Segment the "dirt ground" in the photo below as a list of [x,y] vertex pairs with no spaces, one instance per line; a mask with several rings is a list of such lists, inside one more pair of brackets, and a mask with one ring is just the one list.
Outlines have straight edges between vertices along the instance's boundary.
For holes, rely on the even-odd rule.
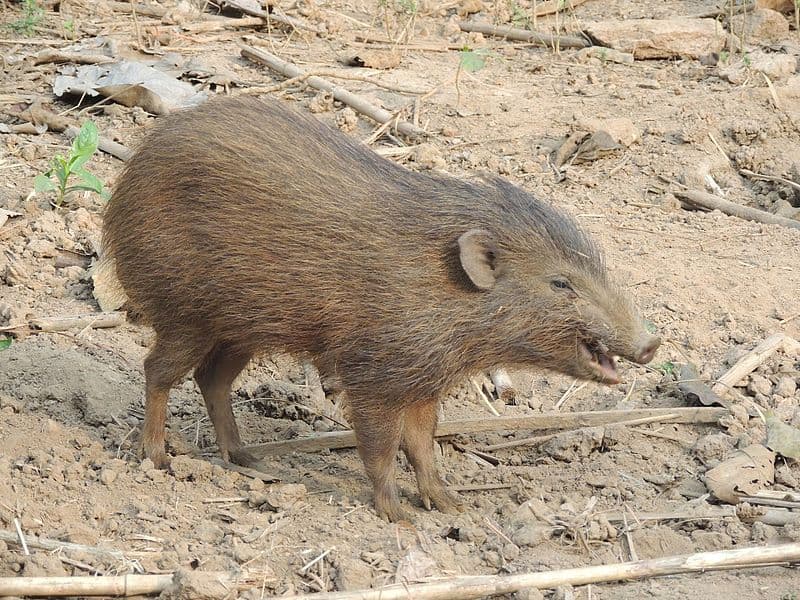
[[[741,409],[719,424],[647,425],[565,433],[553,443],[493,451],[490,462],[466,450],[543,432],[474,434],[440,442],[442,468],[449,483],[463,488],[468,510],[455,517],[420,507],[411,468],[402,461],[399,476],[405,503],[415,507],[414,527],[383,522],[372,509],[369,484],[354,448],[265,458],[261,470],[281,481],[273,484],[214,465],[216,439],[191,376],[171,393],[169,436],[175,459],[167,472],[137,458],[136,439],[143,416],[142,361],[152,334],[134,325],[26,335],[21,325],[33,318],[84,315],[98,310],[87,266],[98,251],[103,200],[95,194],[75,194],[57,211],[46,194],[32,194],[33,180],[69,142],[61,133],[7,133],[0,138],[0,208],[19,213],[0,226],[0,325],[14,340],[0,355],[0,530],[15,532],[15,518],[24,534],[122,551],[125,557],[31,549],[28,557],[14,541],[0,541],[0,576],[141,573],[168,573],[178,570],[249,572],[259,584],[240,595],[250,598],[360,588],[447,575],[520,573],[800,540],[800,524],[777,527],[736,517],[692,518],[717,501],[708,494],[702,476],[737,448],[765,441],[762,419]],[[740,168],[800,182],[800,77],[796,69],[766,77],[752,67],[758,55],[800,57],[800,39],[790,12],[776,35],[752,36],[743,48],[701,60],[678,58],[621,63],[589,57],[579,50],[546,48],[459,32],[465,6],[482,7],[485,21],[523,26],[535,3],[314,1],[280,5],[287,14],[328,30],[321,35],[277,27],[206,31],[185,28],[201,18],[183,5],[171,19],[115,11],[112,2],[69,1],[43,14],[30,38],[4,28],[0,123],[19,124],[13,115],[37,98],[78,124],[90,117],[104,135],[132,148],[158,117],[113,102],[53,96],[53,77],[71,65],[32,62],[36,52],[102,36],[124,57],[146,60],[169,51],[194,59],[239,94],[242,87],[279,85],[285,79],[240,56],[238,42],[262,47],[309,71],[368,76],[391,86],[430,91],[416,103],[416,122],[432,134],[426,142],[391,154],[412,169],[441,169],[459,178],[487,171],[501,174],[572,214],[601,242],[610,267],[666,341],[650,368],[622,365],[626,383],[607,387],[545,372],[512,373],[519,395],[510,403],[490,398],[501,415],[685,406],[670,376],[671,364],[690,362],[711,382],[760,341],[778,331],[800,339],[800,231],[683,209],[673,193],[685,187],[708,191],[708,175],[732,201],[800,219],[799,186],[744,177]],[[302,368],[288,357],[265,357],[251,364],[235,384],[235,411],[247,444],[307,436],[339,427],[308,409],[313,393]],[[800,570],[775,567],[550,590],[546,598],[742,598],[785,600],[800,598]],[[738,385],[735,397],[774,411],[787,425],[800,426],[800,357],[778,352]],[[557,17],[538,17],[536,29],[577,31],[591,21],[695,15],[716,8],[712,2],[590,0]],[[558,179],[547,158],[567,135],[622,117],[634,141],[565,168]],[[360,139],[368,139],[376,124],[300,83],[271,93],[311,111]],[[360,42],[361,37],[400,39],[398,65],[384,70],[344,66],[342,59],[389,46]],[[414,96],[346,77],[334,81],[391,111],[415,106]],[[444,418],[492,418],[467,381],[444,403]],[[773,489],[800,492],[800,465],[778,457]],[[124,163],[99,152],[88,166],[111,187]],[[482,68],[457,75],[462,47],[488,48]],[[5,0],[0,21],[12,24],[22,18],[23,6]],[[649,512],[674,513],[683,518],[653,521],[636,517]],[[396,150],[398,139],[383,138],[372,145],[379,151]],[[628,526],[610,516],[626,513]],[[533,513],[555,515],[549,524]]]

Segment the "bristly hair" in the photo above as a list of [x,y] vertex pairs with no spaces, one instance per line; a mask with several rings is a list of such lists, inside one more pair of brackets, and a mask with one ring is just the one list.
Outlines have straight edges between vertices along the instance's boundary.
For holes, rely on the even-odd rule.
[[540,200],[520,187],[501,177],[494,175],[482,175],[479,185],[484,185],[492,197],[489,206],[496,208],[493,215],[500,229],[512,244],[519,244],[524,248],[534,235],[538,243],[544,242],[550,249],[559,254],[568,262],[577,262],[597,276],[605,277],[606,273],[605,261],[601,250],[571,216],[547,202]]

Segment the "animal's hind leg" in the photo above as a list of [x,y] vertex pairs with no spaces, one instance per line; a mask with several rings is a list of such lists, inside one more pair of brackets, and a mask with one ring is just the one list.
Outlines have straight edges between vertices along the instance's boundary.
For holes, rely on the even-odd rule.
[[169,392],[179,379],[200,361],[205,350],[189,347],[184,343],[179,343],[176,338],[157,334],[156,342],[144,361],[144,367],[146,383],[145,396],[145,416],[142,437],[142,449],[145,457],[149,458],[157,468],[165,468],[168,463],[165,447],[165,430]]
[[462,511],[464,506],[458,496],[448,491],[438,472],[435,462],[434,443],[434,436],[438,419],[437,410],[439,402],[433,401],[415,403],[405,409],[401,447],[414,468],[422,501],[426,508],[430,511],[432,505],[442,512],[451,513]]
[[241,449],[241,442],[238,427],[233,414],[230,396],[231,386],[235,378],[244,368],[252,357],[250,353],[235,350],[224,344],[217,344],[205,357],[195,372],[194,376],[203,395],[206,407],[215,429],[219,450],[224,460],[243,465],[252,464],[256,459]]

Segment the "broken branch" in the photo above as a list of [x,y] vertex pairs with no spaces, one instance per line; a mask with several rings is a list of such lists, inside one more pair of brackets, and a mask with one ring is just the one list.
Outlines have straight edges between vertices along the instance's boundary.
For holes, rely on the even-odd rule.
[[33,319],[29,320],[28,324],[31,330],[45,332],[56,332],[74,329],[95,328],[110,328],[122,325],[125,321],[125,313],[121,312],[107,312],[76,316],[66,317],[43,318]]
[[699,553],[654,559],[543,572],[526,573],[503,576],[463,576],[414,585],[396,584],[377,589],[338,592],[293,596],[290,600],[405,600],[410,597],[419,600],[462,600],[509,593],[524,589],[550,589],[563,585],[582,585],[594,583],[643,579],[657,576],[725,569],[750,568],[760,566],[785,564],[800,561],[800,542],[780,545]]
[[496,26],[486,23],[465,22],[467,23],[460,23],[460,29],[465,32],[475,32],[496,37],[525,42],[535,45],[550,47],[557,45],[563,48],[583,48],[591,46],[590,42],[583,38],[575,36],[570,36],[554,35],[509,27],[501,26]]
[[[396,115],[372,104],[363,98],[320,77],[310,75],[305,81],[311,87],[331,93],[335,99],[346,104],[352,108],[379,123],[385,124],[394,122],[394,128],[401,133],[410,137],[419,137],[425,135],[424,131],[408,122],[399,120]],[[288,78],[304,77],[305,73],[295,65],[281,59],[274,55],[263,50],[248,46],[242,46],[241,51],[242,55],[251,60],[261,63]]]
[[[522,417],[502,417],[485,419],[447,421],[439,423],[436,433],[437,437],[505,430],[527,430],[570,429],[611,424],[634,419],[671,416],[670,420],[663,422],[680,423],[713,423],[729,412],[725,408],[696,408],[648,409],[596,411],[565,413],[547,413]],[[335,431],[304,438],[285,440],[250,446],[245,449],[249,452],[260,457],[297,452],[315,452],[323,450],[356,447],[356,439],[353,431]]]
[[800,229],[800,221],[797,221],[738,204],[705,192],[686,190],[674,191],[675,196],[682,200],[689,208],[711,210],[718,210],[728,215],[738,217],[746,220],[768,224],[774,224],[796,229]]
[[722,396],[760,365],[779,349],[795,351],[800,345],[797,341],[783,333],[779,332],[768,337],[735,363],[727,372],[722,375],[712,387],[712,392]]

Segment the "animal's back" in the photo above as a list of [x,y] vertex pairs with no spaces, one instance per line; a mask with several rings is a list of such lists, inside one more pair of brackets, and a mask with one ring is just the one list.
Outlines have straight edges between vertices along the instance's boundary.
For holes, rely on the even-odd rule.
[[379,249],[390,243],[402,208],[397,202],[397,173],[410,174],[314,119],[274,102],[267,103],[252,99],[225,99],[167,117],[141,144],[134,159],[122,174],[105,217],[105,244],[116,260],[118,276],[135,310],[156,329],[201,327],[210,335],[244,335],[255,344],[266,337],[278,347],[294,340],[297,350],[314,351],[311,343],[327,325],[336,328],[340,310],[354,298],[346,291],[386,285],[371,280],[385,268],[386,252]]

